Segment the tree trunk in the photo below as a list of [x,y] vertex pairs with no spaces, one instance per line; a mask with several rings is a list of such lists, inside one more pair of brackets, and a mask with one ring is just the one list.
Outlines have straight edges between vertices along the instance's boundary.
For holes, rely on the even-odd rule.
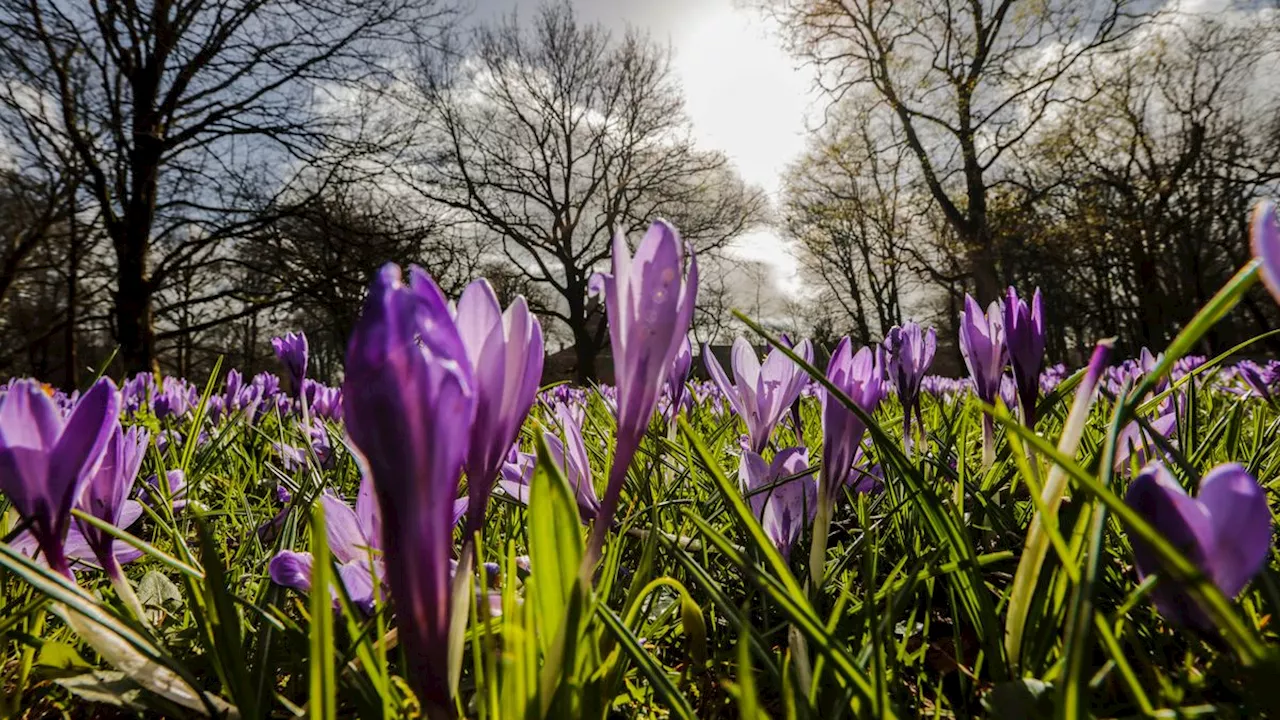
[[128,252],[118,255],[119,264],[117,278],[118,287],[115,296],[117,331],[120,359],[127,374],[157,371],[152,310],[152,289],[145,275],[145,263],[138,253]]
[[977,302],[985,309],[987,305],[1001,296],[1001,286],[996,265],[996,259],[989,232],[980,229],[968,238],[970,272],[974,283],[974,295]]
[[118,266],[116,301],[117,333],[121,360],[127,373],[159,371],[156,359],[152,301],[154,289],[147,272],[147,262],[155,216],[160,162],[163,154],[161,118],[156,106],[162,63],[154,57],[129,77],[134,96],[132,123],[133,146],[129,153],[130,192],[124,207],[122,221],[113,234]]
[[575,331],[576,381],[580,384],[586,386],[597,379],[596,364],[598,355],[598,351],[593,340],[588,332],[586,337]]
[[567,287],[566,298],[569,308],[568,323],[573,334],[575,357],[575,378],[578,383],[585,385],[595,381],[598,377],[596,365],[600,346],[600,337],[598,324],[604,320],[599,313],[591,312],[592,308],[588,306],[585,283],[576,283],[571,280]]

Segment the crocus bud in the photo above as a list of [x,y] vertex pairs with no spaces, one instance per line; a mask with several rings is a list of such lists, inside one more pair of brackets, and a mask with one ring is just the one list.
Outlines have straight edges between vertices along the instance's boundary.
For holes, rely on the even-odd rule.
[[908,322],[903,327],[895,326],[889,330],[884,342],[885,360],[888,379],[895,386],[903,411],[903,434],[904,448],[910,453],[911,441],[911,418],[914,411],[922,430],[923,424],[919,396],[922,382],[932,363],[936,350],[936,330],[931,327],[925,332],[918,323]]
[[669,403],[669,417],[674,419],[678,413],[688,397],[687,382],[690,374],[692,363],[692,347],[690,339],[686,335],[672,363],[670,371],[666,378],[665,390]]
[[[810,557],[811,580],[816,588],[822,584],[828,532],[837,495],[849,478],[867,426],[860,417],[827,391],[822,394],[823,446],[818,505]],[[882,348],[863,347],[855,355],[850,339],[846,337],[840,341],[828,364],[827,379],[867,415],[873,414],[885,394]]]
[[698,283],[696,259],[690,253],[687,276],[685,270],[685,248],[675,228],[660,219],[651,226],[632,258],[622,233],[615,234],[612,258],[612,273],[599,273],[591,279],[592,292],[604,292],[615,372],[617,429],[613,464],[587,553],[588,563],[597,559],[617,507],[625,475],[652,418],[668,372],[688,333],[694,309]]
[[993,404],[999,393],[1001,378],[1007,360],[1001,309],[999,302],[992,302],[985,314],[972,296],[966,295],[965,308],[962,314],[959,341],[961,352],[973,382],[975,394],[984,402]]
[[1261,278],[1278,302],[1280,302],[1280,223],[1277,219],[1275,204],[1265,201],[1258,204],[1255,209],[1251,226],[1251,244],[1254,255],[1261,261]]
[[[1001,388],[1001,380],[1007,360],[1000,306],[998,302],[991,303],[985,315],[972,296],[966,295],[965,308],[962,314],[959,341],[961,352],[971,376],[975,393],[979,399],[988,404],[994,404]],[[983,416],[983,468],[989,467],[994,461],[994,426],[991,416]]]
[[455,321],[474,373],[476,402],[475,420],[471,427],[469,451],[465,467],[468,480],[469,514],[466,532],[468,540],[482,527],[492,487],[500,472],[508,450],[515,440],[536,396],[543,368],[543,340],[539,322],[531,313],[523,297],[517,297],[504,313],[490,284],[484,278],[473,282],[465,289],[457,304]]
[[306,374],[309,355],[308,340],[303,332],[289,333],[281,337],[272,338],[272,346],[278,359],[284,367],[290,384],[290,389],[294,397],[298,397],[301,393]]
[[1039,379],[1043,365],[1046,340],[1041,295],[1039,288],[1035,290],[1030,304],[1019,298],[1014,288],[1008,287],[1004,310],[1005,345],[1007,349],[1009,362],[1012,368],[1024,425],[1034,427],[1036,403],[1039,391]]
[[452,514],[476,408],[474,380],[467,353],[443,295],[433,280],[417,267],[411,268],[406,286],[397,265],[385,265],[375,277],[349,343],[342,397],[347,429],[365,473],[370,477],[382,514],[382,546],[408,669],[406,674],[431,717],[451,712],[448,667],[448,633],[451,605]]
[[[1243,466],[1233,463],[1217,466],[1201,479],[1198,497],[1191,498],[1163,464],[1155,462],[1146,467],[1130,485],[1125,500],[1208,577],[1228,597],[1235,597],[1262,568],[1270,551],[1272,538],[1272,520],[1265,492]],[[1208,630],[1213,626],[1184,586],[1162,580],[1151,593],[1159,613],[1172,622]],[[1141,538],[1132,535],[1131,540],[1139,579],[1159,571],[1160,565],[1154,552]]]

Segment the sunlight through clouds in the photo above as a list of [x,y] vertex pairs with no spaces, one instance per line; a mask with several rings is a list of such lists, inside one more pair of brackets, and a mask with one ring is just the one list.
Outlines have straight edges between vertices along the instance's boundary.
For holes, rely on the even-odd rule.
[[[670,32],[675,54],[674,67],[686,92],[687,106],[699,144],[726,152],[746,181],[763,187],[776,205],[786,166],[803,151],[807,116],[813,105],[810,73],[787,55],[773,23],[758,12],[735,7],[730,0],[719,0],[713,10],[698,13],[693,21]],[[765,228],[745,234],[735,242],[735,249],[742,258],[763,261],[773,268],[775,286],[791,297],[800,292],[799,268],[784,239],[773,229]]]

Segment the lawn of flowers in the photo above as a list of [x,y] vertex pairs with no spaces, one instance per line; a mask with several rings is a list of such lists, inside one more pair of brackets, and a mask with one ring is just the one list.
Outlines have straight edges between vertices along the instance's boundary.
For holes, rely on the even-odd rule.
[[1258,281],[1280,291],[1280,228],[1269,204],[1253,217],[1254,257],[1166,347],[1122,358],[1102,339],[1084,368],[1044,367],[1045,336],[1055,329],[1035,290],[1013,289],[986,308],[967,300],[958,340],[970,377],[931,376],[938,331],[909,322],[872,347],[773,336],[743,317],[756,336],[737,339],[727,367],[706,353],[707,383],[689,380],[696,353],[687,337],[699,280],[675,228],[658,221],[633,249],[617,237],[610,271],[592,281],[607,309],[617,385],[542,387],[542,330],[521,299],[504,309],[483,279],[449,299],[421,269],[386,266],[374,278],[347,354],[342,386],[330,388],[307,377],[307,338],[291,333],[274,341],[282,372],[248,377],[229,367],[201,380],[143,374],[65,394],[31,379],[11,379],[0,392],[0,591],[4,714],[31,717],[700,718],[1269,716],[1280,711],[1280,644],[1271,618],[1280,607],[1273,515],[1280,472],[1280,361],[1258,361],[1252,344],[1213,358],[1193,354],[1200,338]]

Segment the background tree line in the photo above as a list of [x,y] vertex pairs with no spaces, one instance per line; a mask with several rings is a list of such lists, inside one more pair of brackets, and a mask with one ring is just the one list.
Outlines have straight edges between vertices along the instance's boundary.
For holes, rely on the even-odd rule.
[[[818,68],[827,110],[777,204],[741,180],[725,155],[695,145],[668,47],[639,32],[614,33],[580,20],[563,2],[477,25],[443,0],[122,0],[0,0],[0,375],[29,374],[70,386],[111,359],[115,373],[154,369],[200,377],[218,357],[247,370],[270,366],[269,337],[286,328],[308,332],[317,375],[334,379],[369,275],[385,261],[424,264],[450,293],[483,274],[505,299],[523,293],[586,380],[607,341],[586,281],[607,263],[612,229],[638,233],[657,215],[673,220],[706,261],[698,340],[725,339],[733,307],[768,316],[781,330],[873,340],[909,316],[951,326],[965,291],[989,300],[1006,284],[1042,287],[1057,328],[1049,351],[1067,361],[1095,336],[1115,335],[1128,350],[1166,340],[1248,255],[1244,218],[1252,199],[1273,192],[1280,177],[1280,113],[1276,113],[1277,22],[1273,13],[1204,15],[1116,0],[968,0],[776,0],[767,4],[788,32],[796,56]],[[800,298],[761,297],[769,268],[720,254],[736,237],[768,222],[793,241],[805,267],[806,291]],[[1278,324],[1274,307],[1257,297],[1208,341],[1219,347]]]
[[[830,102],[824,125],[789,174],[781,211],[785,230],[798,244],[812,288],[830,314],[829,324],[871,341],[909,314],[953,330],[965,291],[986,303],[1008,285],[1042,289],[1051,323],[1048,352],[1056,359],[1079,362],[1095,338],[1115,336],[1125,352],[1162,346],[1249,256],[1246,217],[1256,198],[1276,194],[1280,173],[1280,81],[1280,15],[1255,4],[1187,10],[1175,3],[1158,8],[1125,0],[1022,2],[1011,0],[877,2],[873,0],[799,0],[774,6],[791,29],[792,49],[818,66]],[[1204,352],[1220,350],[1280,325],[1275,307],[1257,292],[1205,342]]]

